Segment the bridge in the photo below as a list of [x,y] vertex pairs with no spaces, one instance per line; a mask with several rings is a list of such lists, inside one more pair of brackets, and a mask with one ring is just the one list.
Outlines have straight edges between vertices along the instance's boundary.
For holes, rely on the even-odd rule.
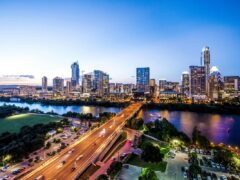
[[[40,176],[44,176],[46,180],[51,180],[74,179],[78,179],[79,177],[91,164],[96,162],[101,154],[106,151],[118,137],[127,120],[128,120],[135,116],[136,114],[141,108],[143,104],[142,102],[138,102],[130,105],[114,117],[99,127],[87,133],[79,140],[73,144],[69,146],[61,152],[45,162],[42,165],[31,171],[20,179],[27,180],[32,180]],[[65,159],[66,159],[66,163],[62,163]],[[68,152],[71,151],[71,153]]]

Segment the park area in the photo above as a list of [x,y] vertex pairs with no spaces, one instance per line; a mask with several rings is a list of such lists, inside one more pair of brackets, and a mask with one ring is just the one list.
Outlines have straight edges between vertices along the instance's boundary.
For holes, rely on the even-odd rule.
[[1,134],[7,131],[12,133],[15,132],[17,132],[16,133],[20,131],[21,127],[26,126],[32,126],[36,124],[46,124],[50,122],[53,122],[60,121],[62,118],[58,116],[43,114],[26,113],[24,114],[13,115],[5,118],[0,118],[0,134]]

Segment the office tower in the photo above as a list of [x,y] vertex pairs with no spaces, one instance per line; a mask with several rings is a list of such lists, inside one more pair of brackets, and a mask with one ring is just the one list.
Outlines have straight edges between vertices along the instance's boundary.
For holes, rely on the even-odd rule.
[[47,92],[48,88],[47,85],[48,87],[48,82],[46,81],[48,81],[46,76],[43,76],[42,79],[42,90],[43,92]]
[[72,85],[71,81],[67,81],[66,84],[66,93],[69,94],[72,92]]
[[63,79],[60,77],[55,77],[53,80],[53,92],[63,92],[64,90],[64,79]]
[[136,71],[136,81],[137,91],[140,92],[149,92],[149,86],[150,72],[150,68],[148,67],[144,67],[142,68],[137,68]]
[[89,74],[84,74],[82,78],[82,89],[83,93],[91,93],[93,88],[93,77],[92,73],[87,73]]
[[121,83],[116,83],[116,93],[123,93],[123,84]]
[[114,83],[109,83],[109,92],[112,93],[116,93],[116,84]]
[[197,95],[199,96],[206,95],[206,89],[205,72],[205,67],[203,66],[192,66],[188,67],[190,68],[190,92],[191,96],[195,96]]
[[159,91],[162,92],[160,91],[165,91],[166,86],[167,82],[168,81],[164,79],[160,79],[159,82]]
[[185,94],[183,95],[189,96],[190,90],[190,84],[189,80],[190,82],[189,72],[186,71],[182,73],[182,94]]
[[151,97],[152,96],[154,96],[156,89],[156,84],[155,79],[150,79],[149,88]]
[[205,47],[202,49],[202,53],[201,58],[202,56],[202,62],[204,63],[205,79],[205,87],[206,85],[205,90],[206,94],[208,91],[208,80],[210,73],[210,52],[209,47],[205,46],[207,47]]
[[217,68],[218,67],[213,66],[215,67],[212,67],[210,71],[210,75],[208,81],[208,94],[207,92],[208,97],[212,100],[217,100],[221,98],[221,93],[223,89],[223,83],[220,72],[219,71]]
[[95,95],[101,96],[108,95],[109,93],[109,75],[99,70],[94,70],[93,77],[94,75],[93,80],[93,91],[97,94]]
[[134,89],[134,84],[124,84],[123,86],[123,90],[125,94],[130,95],[128,94],[132,94],[132,90]]
[[231,96],[236,96],[238,92],[239,90],[240,92],[240,77],[238,76],[225,76],[224,79],[224,91]]
[[71,82],[73,87],[76,88],[78,86],[79,86],[80,75],[80,71],[78,62],[74,62],[71,66],[72,73]]

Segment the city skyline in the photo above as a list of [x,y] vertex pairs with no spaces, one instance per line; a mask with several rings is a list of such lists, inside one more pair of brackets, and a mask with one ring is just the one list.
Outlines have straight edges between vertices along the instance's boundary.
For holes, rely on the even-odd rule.
[[[2,50],[0,54],[1,63],[0,74],[31,74],[36,76],[40,85],[42,76],[47,76],[50,80],[57,76],[71,78],[70,64],[78,60],[80,69],[86,73],[91,72],[95,69],[99,69],[109,74],[112,82],[135,83],[135,67],[150,67],[151,71],[150,77],[158,80],[162,78],[180,82],[182,72],[188,70],[190,65],[200,65],[201,49],[205,46],[209,46],[211,53],[211,65],[217,66],[223,76],[230,75],[239,75],[239,68],[240,26],[237,20],[240,16],[237,10],[239,2],[235,0],[231,3],[222,1],[194,1],[181,1],[181,7],[177,1],[170,2],[160,1],[125,1],[117,2],[105,1],[92,3],[72,1],[68,3],[52,1],[50,4],[45,1],[24,3],[24,5],[16,1],[1,1],[0,12],[1,38],[2,42],[0,46]],[[218,10],[212,12],[213,8]]]

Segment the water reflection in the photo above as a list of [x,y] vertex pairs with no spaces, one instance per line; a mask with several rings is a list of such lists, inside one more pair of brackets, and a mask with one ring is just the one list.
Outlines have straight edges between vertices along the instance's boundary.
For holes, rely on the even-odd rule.
[[179,111],[161,111],[154,109],[150,110],[142,110],[142,116],[145,122],[157,120],[156,119],[160,116],[167,119],[179,130],[185,132],[189,136],[191,136],[193,128],[196,126],[201,130],[202,134],[208,137],[212,141],[216,143],[223,143],[233,145],[240,145],[240,134],[237,132],[240,127],[240,116],[234,115],[225,115],[213,114],[199,113]]
[[0,106],[4,104],[11,105],[15,105],[21,107],[27,107],[31,110],[34,109],[38,109],[46,113],[52,111],[59,114],[63,114],[69,111],[80,113],[91,113],[95,116],[102,112],[112,112],[117,113],[121,111],[121,108],[115,107],[110,107],[92,106],[62,106],[42,105],[38,103],[31,104],[25,103],[16,103],[8,102],[10,103],[0,102]]

